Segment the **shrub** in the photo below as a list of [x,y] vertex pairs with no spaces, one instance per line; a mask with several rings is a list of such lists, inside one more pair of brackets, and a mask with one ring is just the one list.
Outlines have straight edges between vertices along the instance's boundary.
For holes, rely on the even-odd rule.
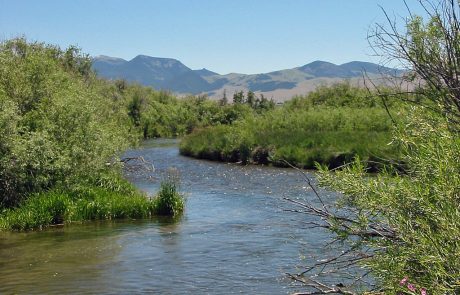
[[[254,116],[249,116],[231,125],[219,126],[214,126],[198,130],[183,138],[180,145],[180,152],[185,155],[213,160],[248,163],[284,165],[284,160],[303,168],[315,168],[315,162],[328,165],[331,169],[349,162],[357,155],[363,159],[398,159],[397,149],[387,144],[391,141],[391,120],[383,107],[377,107],[361,106],[363,98],[357,97],[360,107],[352,106],[332,107],[328,105],[313,106],[306,108],[294,108],[289,104],[283,107]],[[296,103],[300,105],[302,100],[298,98]],[[347,104],[353,105],[351,97]],[[355,95],[362,95],[362,90]],[[327,91],[320,88],[320,92]],[[332,88],[328,93],[336,89]]]
[[128,147],[131,142],[130,127],[127,114],[118,108],[118,103],[98,92],[98,82],[87,68],[88,58],[73,48],[63,51],[56,47],[39,43],[28,43],[23,39],[16,39],[0,43],[0,203],[7,207],[16,205],[30,194],[48,190],[58,185],[66,186],[96,178],[111,168],[105,164],[113,161],[119,153]]
[[386,294],[399,294],[408,288],[399,284],[402,278],[407,277],[415,289],[426,288],[430,294],[456,294],[460,292],[460,244],[457,239],[460,234],[460,213],[459,209],[460,193],[460,141],[457,133],[449,128],[446,120],[414,108],[412,115],[397,131],[394,141],[402,150],[408,168],[403,175],[390,168],[374,177],[365,177],[365,168],[359,160],[352,166],[333,174],[325,170],[321,171],[320,183],[344,194],[339,203],[340,208],[349,208],[347,218],[356,222],[350,223],[336,218],[335,226],[331,229],[344,239],[348,241],[364,252],[370,248],[375,250],[361,264],[372,271],[378,286],[384,290]]

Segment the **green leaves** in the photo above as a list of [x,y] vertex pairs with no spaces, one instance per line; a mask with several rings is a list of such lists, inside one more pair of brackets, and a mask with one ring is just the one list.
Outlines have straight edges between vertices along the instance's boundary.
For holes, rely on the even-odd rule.
[[[418,288],[424,287],[432,294],[453,294],[460,291],[455,282],[460,276],[460,244],[457,239],[460,234],[460,212],[458,204],[460,193],[460,146],[457,134],[448,128],[447,120],[429,113],[419,108],[413,108],[411,118],[406,118],[396,130],[394,142],[401,147],[408,168],[404,175],[390,169],[375,176],[366,176],[362,162],[357,159],[354,165],[332,174],[325,170],[320,173],[321,184],[342,192],[341,205],[365,214],[357,217],[357,222],[366,229],[376,225],[389,226],[396,234],[395,238],[381,237],[370,241],[362,239],[363,247],[369,246],[374,248],[378,254],[364,262],[378,280],[380,286],[390,295],[402,290],[398,282],[405,276]],[[336,232],[342,237],[347,237],[341,230],[351,235],[350,230],[338,224]]]
[[152,201],[152,207],[154,214],[162,216],[166,216],[177,217],[181,215],[184,211],[185,203],[183,196],[177,191],[178,186],[178,182],[176,180],[169,178],[170,179],[163,180],[160,186],[160,190],[157,195]]
[[68,184],[97,179],[102,171],[107,170],[105,163],[129,146],[132,137],[128,134],[130,127],[126,112],[122,109],[108,95],[102,95],[101,84],[87,70],[89,59],[81,54],[74,48],[63,51],[55,47],[38,43],[28,43],[23,39],[14,39],[0,44],[0,203],[6,206],[15,205],[28,194],[48,189],[58,184]]

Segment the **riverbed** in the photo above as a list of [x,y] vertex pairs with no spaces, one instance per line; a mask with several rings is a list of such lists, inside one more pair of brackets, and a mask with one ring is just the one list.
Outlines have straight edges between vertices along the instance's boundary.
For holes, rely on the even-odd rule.
[[125,176],[148,195],[156,192],[162,179],[171,173],[180,176],[180,190],[186,195],[186,211],[181,219],[128,220],[113,222],[90,222],[53,228],[38,232],[16,233],[0,233],[0,294],[251,294],[286,294],[301,289],[286,277],[285,272],[298,272],[304,263],[303,257],[321,257],[325,250],[323,246],[330,236],[321,229],[306,229],[307,216],[284,211],[292,206],[283,200],[284,196],[315,202],[315,197],[299,172],[289,169],[210,162],[187,158],[179,155],[176,140],[157,140],[146,142],[142,147],[126,152],[125,157],[143,157],[147,163],[153,163],[155,169],[144,163],[132,166],[125,171]]

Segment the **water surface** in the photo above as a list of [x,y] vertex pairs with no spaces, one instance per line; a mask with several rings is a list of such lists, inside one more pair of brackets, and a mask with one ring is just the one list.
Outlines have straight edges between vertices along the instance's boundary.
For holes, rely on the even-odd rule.
[[310,199],[314,197],[299,173],[293,170],[258,166],[245,166],[196,160],[180,156],[174,141],[161,140],[148,142],[142,148],[127,152],[126,157],[142,157],[148,162],[154,163],[155,171],[142,168],[126,171],[126,176],[141,189],[152,194],[157,191],[160,181],[172,169],[181,176],[181,189],[187,196],[185,215],[179,221],[165,220],[122,221],[114,222],[92,222],[55,228],[40,232],[16,233],[0,233],[0,294],[185,294],[286,294],[299,289],[285,278],[285,272],[297,272],[296,266],[303,264],[300,257],[314,255],[319,257],[324,250],[323,245],[328,236],[320,230],[305,230],[306,216],[285,212],[284,208],[291,207],[282,198],[286,196]]

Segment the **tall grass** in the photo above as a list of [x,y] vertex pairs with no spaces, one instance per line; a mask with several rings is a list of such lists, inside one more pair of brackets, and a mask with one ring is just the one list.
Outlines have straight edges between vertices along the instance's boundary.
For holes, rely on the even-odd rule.
[[40,229],[52,225],[93,220],[134,219],[150,218],[155,215],[170,216],[177,216],[183,213],[184,207],[184,198],[176,191],[176,185],[166,181],[162,183],[160,191],[154,198],[150,198],[138,192],[134,188],[129,192],[125,189],[121,191],[115,191],[100,187],[91,186],[81,187],[71,191],[55,190],[35,194],[25,200],[16,208],[5,209],[0,216],[0,229],[7,230],[21,230]]
[[156,197],[152,201],[153,210],[154,214],[164,216],[176,216],[182,214],[185,206],[185,201],[182,195],[178,191],[178,184],[175,180],[167,179],[161,183],[160,190]]
[[286,107],[272,111],[260,116],[247,118],[230,126],[219,126],[203,129],[186,136],[182,141],[180,147],[181,153],[188,156],[222,161],[282,165],[286,161],[303,168],[315,168],[315,162],[327,165],[331,168],[339,166],[346,162],[350,162],[354,157],[358,156],[362,159],[369,160],[384,158],[399,158],[396,149],[388,144],[391,140],[391,121],[383,108],[330,107],[322,106],[303,109],[293,109]]

